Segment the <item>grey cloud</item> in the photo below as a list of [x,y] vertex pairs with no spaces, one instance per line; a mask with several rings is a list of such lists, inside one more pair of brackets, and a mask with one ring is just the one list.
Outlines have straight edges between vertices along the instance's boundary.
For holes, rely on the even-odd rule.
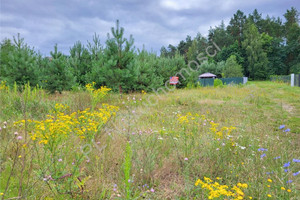
[[94,33],[99,34],[103,45],[111,26],[115,26],[115,20],[119,19],[125,30],[126,37],[132,34],[135,40],[135,46],[142,49],[143,43],[148,50],[152,49],[158,53],[161,46],[171,44],[176,45],[188,35],[194,36],[199,32],[203,35],[207,35],[209,28],[219,25],[222,19],[227,23],[238,8],[247,14],[251,13],[256,7],[260,12],[274,16],[283,18],[283,13],[292,6],[296,7],[299,11],[299,4],[297,0],[289,0],[285,1],[275,0],[267,0],[263,1],[257,0],[246,1],[230,0],[218,0],[214,1],[206,0],[155,0],[151,1],[131,0],[117,0],[113,1],[105,0],[52,0],[47,1],[41,0],[1,0],[0,25],[1,30],[0,39],[10,38],[20,32],[30,46],[34,46],[44,54],[49,54],[56,42],[59,48],[63,53],[68,53],[69,49],[75,42],[79,40],[85,44],[87,40],[91,40]]

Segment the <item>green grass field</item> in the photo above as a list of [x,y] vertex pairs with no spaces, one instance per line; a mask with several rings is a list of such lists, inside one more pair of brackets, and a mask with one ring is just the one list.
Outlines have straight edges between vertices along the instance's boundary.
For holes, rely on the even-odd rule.
[[39,88],[26,88],[24,92],[20,93],[13,89],[8,90],[3,87],[0,91],[0,116],[1,138],[0,143],[1,155],[0,198],[9,199],[154,199],[299,199],[300,193],[300,88],[272,82],[250,82],[244,86],[209,87],[177,90],[161,95],[140,93],[122,95],[109,93],[105,96],[101,92],[80,90],[53,95],[49,95]]

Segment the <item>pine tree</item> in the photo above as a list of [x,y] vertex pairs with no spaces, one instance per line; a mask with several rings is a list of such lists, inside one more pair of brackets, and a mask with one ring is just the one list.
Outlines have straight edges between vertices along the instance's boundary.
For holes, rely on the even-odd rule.
[[89,73],[91,69],[90,70],[91,64],[90,66],[91,59],[90,55],[88,51],[85,47],[80,41],[77,41],[71,49],[70,47],[70,56],[69,61],[72,68],[73,68],[74,74],[78,83],[81,85],[85,85],[86,83],[85,79],[85,75]]
[[209,41],[211,41],[215,42],[218,46],[218,47],[222,49],[224,47],[228,46],[233,43],[233,39],[231,35],[226,31],[226,29],[223,19],[221,23],[219,26],[218,26],[214,28],[210,28],[208,38]]
[[241,44],[244,38],[243,34],[245,23],[246,25],[246,17],[242,11],[238,10],[231,19],[227,28],[228,33],[232,36],[235,41],[238,41],[239,47],[241,47]]
[[158,59],[156,55],[152,53],[148,53],[144,48],[143,50],[139,52],[135,59],[135,64],[134,64],[138,69],[139,73],[135,84],[136,85],[135,87],[137,90],[152,91],[157,88],[163,86],[163,78],[158,72],[159,64]]
[[10,57],[9,55],[13,53],[15,51],[15,47],[10,39],[6,39],[6,38],[1,42],[0,47],[0,82],[1,80],[5,80],[8,81],[5,79],[9,78],[7,74],[6,66],[8,63],[10,59]]
[[58,51],[57,45],[55,45],[54,50],[55,51],[50,53],[52,57],[51,57],[49,62],[48,63],[47,71],[45,71],[45,88],[51,93],[55,93],[57,90],[60,94],[63,90],[69,90],[74,85],[75,85],[76,78],[75,78],[72,70],[66,57],[62,53]]
[[8,84],[13,85],[15,81],[19,85],[24,85],[28,83],[34,86],[39,84],[40,75],[39,71],[39,67],[37,64],[38,54],[25,43],[24,42],[24,38],[21,38],[19,33],[18,36],[13,38],[14,43],[13,45],[7,40],[1,47],[1,68],[0,70],[2,79],[8,82]]
[[104,59],[104,51],[102,46],[100,42],[100,36],[95,34],[93,37],[93,42],[88,42],[87,48],[91,57],[91,61],[89,64],[90,72],[87,72],[84,79],[86,80],[84,81],[91,83],[91,82],[95,82],[96,83],[96,87],[104,86],[105,84],[105,78],[102,74],[101,70],[104,65],[105,60]]
[[177,50],[179,51],[180,55],[184,56],[186,63],[188,63],[187,53],[189,48],[192,44],[193,40],[192,42],[191,36],[187,35],[189,36],[187,36],[185,42],[184,40],[180,41],[180,43],[178,45]]
[[117,20],[116,24],[116,28],[112,27],[111,30],[113,36],[111,39],[108,33],[108,38],[106,42],[106,47],[104,51],[104,57],[105,61],[102,69],[101,67],[99,76],[103,76],[106,85],[114,90],[118,89],[121,94],[123,90],[126,92],[130,90],[135,90],[135,83],[137,78],[138,72],[136,66],[134,66],[134,46],[133,48],[134,41],[132,36],[128,39],[124,38],[124,28],[119,26],[119,21]]

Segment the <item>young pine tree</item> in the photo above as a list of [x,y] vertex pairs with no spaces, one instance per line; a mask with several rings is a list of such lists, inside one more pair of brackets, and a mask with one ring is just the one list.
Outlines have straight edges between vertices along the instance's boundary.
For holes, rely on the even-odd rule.
[[158,59],[156,55],[155,54],[149,53],[144,49],[143,50],[139,52],[135,59],[135,65],[138,69],[138,75],[135,88],[138,90],[151,91],[160,87],[163,85],[163,78],[157,73],[158,65]]
[[1,44],[1,66],[0,73],[1,79],[7,81],[11,86],[15,82],[19,85],[24,85],[28,83],[34,86],[38,84],[40,78],[39,67],[37,63],[38,55],[36,52],[24,43],[24,39],[19,36],[13,38],[14,43],[12,44],[9,39],[5,41]]
[[73,68],[74,74],[78,83],[79,84],[84,86],[86,83],[85,77],[90,71],[91,56],[90,55],[88,49],[86,49],[84,45],[79,41],[77,41],[71,49],[70,47],[70,56],[69,61],[72,68]]
[[66,57],[60,52],[58,52],[57,45],[55,45],[54,50],[55,51],[50,53],[52,57],[48,63],[48,66],[46,71],[45,72],[45,81],[46,83],[45,88],[51,93],[55,93],[57,90],[60,94],[63,90],[69,90],[75,83],[76,78],[74,77],[73,72]]
[[134,46],[133,48],[134,41],[131,35],[129,39],[124,38],[124,28],[119,26],[119,21],[117,20],[116,24],[116,28],[112,27],[111,30],[113,38],[112,39],[108,33],[108,38],[106,42],[106,47],[104,51],[104,66],[100,70],[99,76],[103,77],[106,85],[114,90],[119,90],[120,93],[124,92],[137,89],[135,84],[138,74],[138,70],[134,63]]

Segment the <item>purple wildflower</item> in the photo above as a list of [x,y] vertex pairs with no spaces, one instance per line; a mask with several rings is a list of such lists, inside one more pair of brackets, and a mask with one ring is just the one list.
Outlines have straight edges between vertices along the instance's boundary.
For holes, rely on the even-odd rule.
[[287,183],[292,183],[293,181],[292,180],[288,180]]
[[275,159],[280,159],[282,157],[280,156],[276,157],[273,158]]
[[260,157],[262,158],[266,156],[266,154],[262,154]]
[[114,184],[114,186],[113,190],[116,191],[117,189],[117,184]]
[[281,129],[285,128],[285,125],[281,125],[280,124],[279,129]]
[[300,163],[300,159],[293,159],[293,162],[298,163]]
[[150,190],[153,194],[155,191],[152,187]]
[[285,168],[285,167],[289,167],[290,166],[290,162],[286,163],[282,166]]
[[189,160],[187,159],[189,158],[184,158],[185,161]]
[[284,170],[286,173],[290,171],[289,169],[284,169]]
[[289,128],[284,131],[285,132],[290,132],[290,129]]
[[61,157],[59,160],[58,158],[58,162],[62,162],[62,161]]
[[261,152],[265,151],[268,151],[268,149],[260,148],[259,147],[258,151],[263,151]]
[[22,140],[22,136],[18,136],[17,139],[18,140]]
[[300,174],[300,171],[293,173],[293,176],[298,176],[296,175]]

